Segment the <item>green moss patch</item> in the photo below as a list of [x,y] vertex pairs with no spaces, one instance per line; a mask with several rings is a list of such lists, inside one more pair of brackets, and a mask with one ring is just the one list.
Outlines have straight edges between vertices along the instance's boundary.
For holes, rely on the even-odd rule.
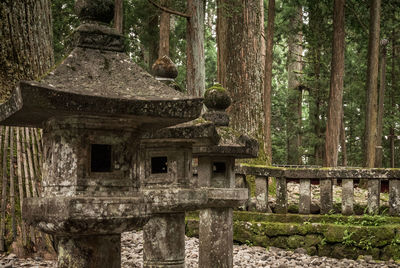
[[[313,255],[326,256],[338,258],[347,258],[356,259],[362,255],[371,255],[375,259],[387,260],[391,258],[395,260],[400,260],[400,219],[396,217],[370,216],[315,215],[281,214],[267,214],[263,213],[234,211],[234,241],[238,243],[267,247],[272,246],[292,250],[298,248],[304,248],[309,254]],[[192,236],[198,236],[198,213],[194,213],[187,214],[187,235]]]

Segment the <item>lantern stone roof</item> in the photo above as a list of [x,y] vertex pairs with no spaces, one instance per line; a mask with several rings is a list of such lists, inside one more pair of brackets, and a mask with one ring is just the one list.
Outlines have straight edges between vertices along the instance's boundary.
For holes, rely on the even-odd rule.
[[229,117],[225,110],[230,105],[231,101],[226,91],[221,85],[217,84],[206,91],[204,101],[208,111],[203,114],[201,118],[174,126],[165,128],[155,131],[147,132],[141,137],[144,142],[147,140],[153,141],[158,140],[181,141],[193,141],[194,145],[193,150],[193,155],[198,156],[232,156],[238,158],[253,158],[258,156],[258,141],[229,127]]
[[147,124],[157,128],[171,126],[192,120],[200,116],[202,105],[202,98],[189,96],[170,87],[158,81],[131,60],[123,51],[123,37],[113,29],[100,23],[91,22],[80,26],[74,34],[74,48],[61,64],[37,81],[21,81],[8,101],[0,106],[0,123],[4,125],[42,127],[43,123],[53,117],[76,116],[92,116],[135,119],[142,126]]

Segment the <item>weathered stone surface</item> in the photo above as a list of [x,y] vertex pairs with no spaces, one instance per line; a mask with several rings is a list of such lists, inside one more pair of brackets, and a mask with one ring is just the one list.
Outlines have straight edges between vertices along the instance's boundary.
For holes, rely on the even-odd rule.
[[228,126],[230,121],[230,119],[227,113],[222,111],[218,111],[210,110],[203,114],[202,117],[206,120],[213,122],[215,126]]
[[151,215],[156,213],[180,212],[205,208],[235,207],[244,203],[247,199],[247,189],[233,189],[213,188],[191,189],[180,189],[156,189],[140,191],[129,197],[63,197],[29,198],[25,199],[22,209],[28,223],[37,226],[42,230],[48,233],[61,234],[97,234],[118,233],[139,228],[143,226]]
[[400,178],[400,169],[385,169],[375,168],[371,169],[353,168],[294,168],[270,166],[267,167],[263,166],[250,166],[242,165],[236,172],[247,174],[256,175],[261,175],[273,177],[285,177],[289,179],[325,179],[331,178],[346,179],[372,179],[376,178],[385,179],[396,179]]
[[299,213],[304,214],[309,214],[311,209],[311,181],[308,179],[300,179],[300,189],[299,208]]
[[231,102],[231,100],[227,92],[220,84],[217,84],[213,86],[206,90],[204,97],[204,103],[208,109],[214,110],[218,110],[222,111],[226,109],[230,106]]
[[185,268],[185,213],[171,213],[167,214],[162,214],[154,215],[144,227],[143,231],[144,243],[143,249],[144,249],[144,267],[148,268],[162,267]]
[[91,236],[69,237],[57,237],[58,245],[58,268],[121,268],[121,241],[119,233],[118,235],[101,235]]
[[200,212],[200,216],[199,235],[200,239],[199,248],[199,267],[203,268],[214,267],[222,267],[226,268],[233,267],[233,232],[232,209],[205,209]]
[[172,61],[167,55],[165,55],[160,58],[156,60],[156,61],[152,66],[152,70],[153,74],[157,77],[169,78],[174,79],[178,76],[178,71],[176,66]]
[[257,211],[266,212],[268,211],[268,177],[260,176],[256,176],[255,181],[256,190],[255,188],[256,201],[256,205]]
[[75,3],[75,11],[79,18],[84,21],[86,20],[93,21],[97,21],[105,23],[110,23],[114,16],[114,0],[78,0]]
[[285,177],[280,177],[282,178],[277,178],[276,183],[276,205],[275,209],[276,213],[283,214],[287,213],[287,181]]
[[211,122],[200,119],[195,119],[195,120],[159,130],[152,130],[145,133],[141,137],[144,142],[161,142],[170,141],[168,142],[179,141],[192,142],[199,145],[213,145],[218,143],[220,139],[214,124],[211,123]]
[[72,115],[100,116],[116,118],[128,118],[135,119],[138,125],[145,127],[155,127],[154,122],[161,128],[193,120],[199,116],[202,106],[201,98],[191,97],[178,92],[154,79],[151,75],[145,72],[138,66],[130,62],[128,56],[123,53],[80,48],[78,47],[52,72],[39,83],[35,82],[21,82],[8,102],[0,105],[0,119],[4,125],[10,125],[42,127],[43,122],[53,117]]
[[193,154],[198,156],[205,155],[217,156],[219,155],[228,156],[232,156],[238,158],[250,158],[257,157],[258,153],[258,143],[256,140],[249,137],[245,135],[242,135],[234,130],[228,127],[218,127],[217,130],[218,134],[221,138],[218,145],[210,146],[195,146],[193,149]]
[[354,212],[354,208],[353,204],[354,202],[354,183],[352,179],[342,179],[342,214],[345,215],[352,215]]
[[326,214],[330,213],[333,208],[333,200],[332,183],[332,179],[321,179],[320,182],[320,192],[321,214]]
[[72,48],[77,47],[104,50],[109,51],[124,52],[124,36],[119,33],[116,29],[105,26],[106,25],[91,23],[86,23],[79,26],[73,33],[70,40],[68,41],[67,46]]
[[393,216],[400,216],[400,179],[389,180],[389,213]]
[[380,179],[372,179],[368,180],[368,213],[372,214],[376,214],[379,213],[380,200],[380,196],[381,188]]

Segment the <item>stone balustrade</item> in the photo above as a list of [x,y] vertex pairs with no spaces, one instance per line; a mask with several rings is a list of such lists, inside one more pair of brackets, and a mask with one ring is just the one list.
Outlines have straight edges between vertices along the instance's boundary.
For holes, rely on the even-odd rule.
[[345,168],[328,168],[296,166],[290,167],[264,167],[246,166],[236,166],[236,181],[238,185],[246,185],[245,181],[246,176],[250,175],[255,177],[255,194],[260,206],[267,206],[268,202],[268,178],[272,177],[276,178],[276,199],[275,212],[283,214],[288,212],[288,200],[287,181],[292,180],[299,181],[299,202],[298,206],[300,214],[309,214],[311,205],[311,181],[319,181],[320,191],[321,214],[329,213],[333,207],[333,195],[332,188],[333,180],[341,180],[342,192],[342,207],[341,211],[343,215],[350,215],[354,214],[354,186],[360,179],[364,179],[368,181],[367,187],[368,193],[367,211],[371,214],[375,214],[379,212],[380,205],[381,183],[384,179],[389,182],[389,214],[393,216],[400,216],[400,169],[387,169]]

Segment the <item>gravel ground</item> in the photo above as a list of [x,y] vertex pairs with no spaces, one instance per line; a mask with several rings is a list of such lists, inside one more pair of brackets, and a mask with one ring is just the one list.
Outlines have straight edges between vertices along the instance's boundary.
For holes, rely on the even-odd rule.
[[[267,252],[265,248],[259,247],[251,247],[244,245],[234,245],[234,268],[244,267],[248,268],[259,267],[282,268],[320,267],[329,268],[347,268],[378,267],[385,268],[400,267],[400,264],[392,261],[386,262],[381,262],[373,261],[371,257],[367,256],[363,259],[355,261],[353,260],[311,256],[304,254],[300,248],[294,252],[271,247]],[[122,268],[129,268],[142,267],[142,249],[143,243],[142,232],[127,232],[122,235]],[[56,267],[55,261],[46,261],[39,258],[31,259],[18,259],[13,253],[7,256],[3,255],[0,260],[0,267]],[[197,238],[190,238],[186,237],[186,267],[198,267],[198,246],[199,242]]]

